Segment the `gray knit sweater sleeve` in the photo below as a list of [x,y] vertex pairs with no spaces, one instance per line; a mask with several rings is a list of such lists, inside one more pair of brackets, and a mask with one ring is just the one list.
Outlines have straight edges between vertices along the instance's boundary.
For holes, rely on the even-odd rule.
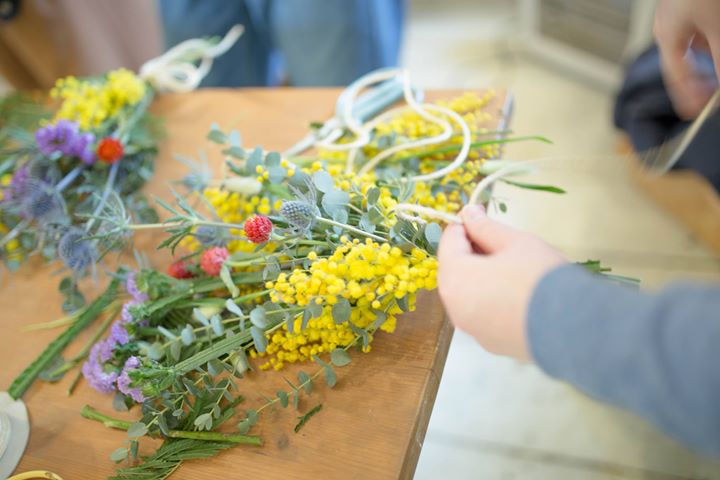
[[547,374],[570,383],[596,398],[634,412],[648,419],[669,435],[704,453],[720,456],[720,286],[676,284],[655,295],[618,285],[586,272],[581,267],[567,265],[555,269],[544,277],[534,291],[529,309],[528,326],[529,343],[534,359]]

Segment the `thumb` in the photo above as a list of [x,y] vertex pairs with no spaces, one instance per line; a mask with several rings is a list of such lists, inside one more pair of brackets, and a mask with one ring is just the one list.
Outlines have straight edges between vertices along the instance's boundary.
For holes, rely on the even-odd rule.
[[481,249],[484,253],[491,254],[503,249],[522,233],[508,226],[502,224],[491,219],[487,216],[483,207],[478,205],[468,205],[461,211],[461,216],[467,235],[473,243]]

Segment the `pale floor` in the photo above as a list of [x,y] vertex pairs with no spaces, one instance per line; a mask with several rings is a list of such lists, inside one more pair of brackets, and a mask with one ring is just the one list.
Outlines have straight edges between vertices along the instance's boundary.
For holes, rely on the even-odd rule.
[[[442,12],[437,8],[442,2],[414,4],[403,62],[424,87],[508,87],[517,97],[512,127],[518,135],[541,134],[556,142],[550,146],[533,143],[511,145],[505,156],[514,159],[547,159],[539,164],[540,172],[529,179],[557,184],[569,192],[564,197],[500,187],[495,191],[508,203],[509,213],[495,215],[508,223],[538,233],[574,260],[601,259],[621,273],[641,278],[645,287],[654,289],[676,278],[720,280],[720,261],[632,186],[625,170],[623,159],[613,154],[617,138],[611,124],[612,94],[588,87],[587,83],[518,53],[511,39],[514,17],[508,2],[456,1]],[[415,479],[620,479],[720,479],[720,464],[701,459],[660,434],[642,420],[593,401],[572,388],[548,378],[535,367],[488,355],[468,335],[455,334],[417,470]]]

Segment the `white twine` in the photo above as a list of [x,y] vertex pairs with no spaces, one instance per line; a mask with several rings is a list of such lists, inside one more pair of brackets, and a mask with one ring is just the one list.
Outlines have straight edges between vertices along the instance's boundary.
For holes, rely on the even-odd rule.
[[[492,186],[496,181],[509,176],[534,172],[536,161],[511,162],[502,168],[487,176],[480,181],[473,191],[468,202],[469,205],[477,204],[480,196]],[[398,216],[407,220],[413,221],[424,224],[427,223],[423,218],[417,216],[409,215],[407,212],[417,213],[426,217],[443,221],[447,223],[463,223],[461,217],[434,209],[414,204],[403,203],[395,206],[394,210]]]
[[[240,25],[234,25],[220,42],[216,44],[205,39],[193,39],[187,40],[173,47],[159,57],[150,60],[141,67],[139,73],[140,77],[152,84],[157,91],[164,92],[188,92],[196,89],[209,72],[214,59],[228,51],[244,32],[244,27]],[[195,64],[199,61],[199,65]]]
[[334,142],[341,137],[335,131],[334,134],[319,140],[316,144],[316,146],[335,151],[344,151],[349,150],[367,145],[370,141],[369,131],[365,132],[362,125],[352,114],[356,99],[362,89],[383,81],[396,77],[401,74],[401,70],[392,68],[381,70],[371,73],[359,79],[344,90],[338,100],[338,104],[342,105],[341,111],[338,113],[341,126],[351,131],[357,137],[354,141],[347,143],[336,143]]
[[[398,152],[408,149],[434,145],[449,140],[452,135],[452,126],[445,119],[431,115],[424,109],[429,107],[433,110],[437,110],[443,108],[432,105],[422,105],[418,103],[413,93],[409,75],[405,70],[401,74],[401,78],[403,82],[403,93],[407,106],[394,109],[384,113],[372,121],[367,123],[363,130],[363,134],[369,138],[370,132],[379,124],[403,111],[410,109],[414,111],[419,115],[431,122],[442,126],[443,132],[436,136],[396,145],[381,152],[371,159],[364,165],[361,168],[357,175],[361,176],[373,169],[384,160]],[[350,172],[353,168],[355,159],[359,149],[351,151],[346,167]]]

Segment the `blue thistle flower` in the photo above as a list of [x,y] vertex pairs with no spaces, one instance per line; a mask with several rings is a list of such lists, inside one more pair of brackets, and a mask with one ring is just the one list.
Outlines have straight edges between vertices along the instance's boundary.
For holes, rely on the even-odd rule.
[[197,228],[193,235],[203,246],[225,246],[227,243],[227,231],[223,228],[205,225],[202,225]]
[[296,200],[284,201],[280,209],[280,215],[293,227],[300,230],[305,230],[311,228],[315,221],[316,217],[319,213],[317,207],[312,205],[308,202]]
[[62,236],[58,243],[58,256],[65,264],[69,268],[77,275],[81,275],[96,262],[97,256],[97,252],[93,242],[84,238],[85,234],[82,230],[75,228],[67,230]]
[[49,220],[53,220],[64,211],[64,204],[62,198],[53,186],[41,180],[31,179],[26,180],[19,191],[19,198],[17,198],[21,213],[27,219],[40,221]]

